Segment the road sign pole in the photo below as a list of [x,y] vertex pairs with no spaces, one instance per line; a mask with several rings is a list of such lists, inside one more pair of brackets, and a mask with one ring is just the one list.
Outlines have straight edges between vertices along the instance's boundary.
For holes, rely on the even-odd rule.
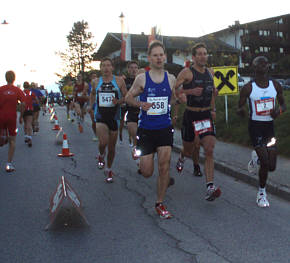
[[225,114],[226,124],[228,124],[228,104],[227,95],[225,95]]

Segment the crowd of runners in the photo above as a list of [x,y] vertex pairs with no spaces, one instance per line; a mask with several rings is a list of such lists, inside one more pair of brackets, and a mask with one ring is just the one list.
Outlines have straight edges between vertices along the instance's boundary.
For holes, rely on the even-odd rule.
[[[208,58],[207,48],[202,42],[192,46],[192,66],[184,68],[176,77],[164,69],[166,58],[164,45],[158,41],[152,41],[148,48],[148,57],[149,67],[145,69],[139,69],[138,61],[130,61],[127,65],[127,75],[117,76],[113,74],[114,67],[113,62],[110,58],[105,58],[101,61],[100,68],[101,77],[94,73],[89,76],[90,80],[86,82],[82,73],[78,74],[75,81],[69,79],[62,89],[68,121],[76,121],[80,133],[83,133],[83,125],[85,114],[89,114],[92,126],[93,140],[98,142],[97,167],[104,170],[105,180],[108,184],[114,182],[114,173],[112,169],[115,157],[117,140],[123,142],[123,127],[126,122],[132,154],[132,158],[136,163],[136,171],[147,178],[152,176],[154,171],[154,157],[156,152],[158,165],[157,190],[155,208],[158,215],[162,218],[171,218],[172,215],[164,204],[167,188],[174,184],[174,180],[170,175],[171,154],[173,143],[174,126],[178,117],[178,109],[180,104],[185,104],[185,110],[182,119],[181,135],[183,146],[181,153],[176,162],[176,169],[178,173],[182,173],[186,158],[192,159],[194,166],[194,176],[203,176],[199,163],[199,148],[203,147],[205,155],[204,171],[205,181],[205,200],[213,201],[221,195],[221,190],[214,182],[214,151],[216,140],[215,119],[216,115],[215,100],[218,93],[214,86],[213,75],[214,71],[206,66]],[[256,202],[259,207],[269,207],[266,190],[268,172],[274,171],[276,167],[277,153],[273,121],[286,110],[285,102],[281,85],[268,77],[269,61],[265,56],[258,56],[253,61],[254,78],[241,89],[237,113],[242,117],[246,116],[245,105],[248,101],[249,113],[249,134],[255,153],[249,165],[249,172],[253,171],[258,165],[259,186]],[[38,117],[41,107],[45,115],[47,102],[54,103],[54,101],[43,87],[33,83],[23,82],[23,90],[14,86],[15,76],[14,71],[7,71],[6,76],[7,85],[0,87],[0,118],[1,146],[8,142],[8,156],[6,168],[7,173],[15,170],[12,162],[15,149],[17,110],[17,103],[22,102],[18,105],[19,115],[19,123],[24,125],[25,136],[24,140],[28,147],[32,147],[32,134],[39,131]]]

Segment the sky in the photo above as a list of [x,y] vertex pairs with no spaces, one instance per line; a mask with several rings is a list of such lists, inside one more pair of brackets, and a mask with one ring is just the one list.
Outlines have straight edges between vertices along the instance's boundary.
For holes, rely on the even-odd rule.
[[8,0],[0,2],[0,21],[6,20],[9,24],[5,25],[0,24],[0,85],[5,85],[5,71],[14,70],[16,74],[16,84],[21,84],[25,81],[33,81],[44,85],[48,90],[57,89],[55,82],[59,81],[54,73],[62,73],[63,64],[55,52],[64,51],[67,47],[66,37],[72,29],[74,22],[83,20],[88,22],[89,30],[94,36],[93,40],[97,45],[97,50],[108,32],[121,32],[121,27],[119,17],[122,11],[125,16],[125,32],[139,34],[143,32],[149,35],[151,27],[156,26],[160,29],[162,35],[197,37],[224,29],[238,20],[241,24],[290,13],[290,1],[280,0],[273,1],[267,0],[249,0],[237,1],[221,0],[217,1],[171,0],[152,0],[140,1],[124,0],[120,1],[106,0],[93,1],[87,0],[52,0],[48,1],[40,0]]

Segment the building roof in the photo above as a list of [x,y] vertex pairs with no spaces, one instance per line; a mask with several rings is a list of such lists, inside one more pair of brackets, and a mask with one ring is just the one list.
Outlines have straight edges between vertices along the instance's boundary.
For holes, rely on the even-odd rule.
[[228,31],[232,29],[238,28],[237,29],[252,27],[251,26],[258,24],[270,22],[274,20],[277,20],[281,18],[289,17],[290,20],[290,14],[284,14],[286,15],[282,15],[274,17],[263,19],[255,21],[249,22],[243,24],[239,24],[239,21],[236,21],[236,24],[232,25],[231,25],[227,28],[211,33],[204,36],[208,36],[217,34],[217,35]]
[[[177,50],[184,51],[190,51],[191,47],[196,43],[201,42],[205,43],[208,49],[209,50],[213,50],[217,52],[238,53],[239,51],[231,46],[211,36],[207,36],[196,38],[191,37],[173,36],[159,36],[155,37],[163,42],[167,51],[169,50],[173,51]],[[100,60],[105,57],[121,48],[121,33],[113,33],[109,32],[106,36],[97,52],[94,55],[94,60]],[[136,50],[147,50],[148,44],[148,35],[142,34],[131,34],[131,47]]]

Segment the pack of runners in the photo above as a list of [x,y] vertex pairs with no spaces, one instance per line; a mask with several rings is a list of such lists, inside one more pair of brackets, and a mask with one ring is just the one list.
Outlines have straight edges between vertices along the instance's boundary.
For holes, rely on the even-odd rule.
[[[179,104],[185,104],[185,110],[182,119],[181,135],[183,147],[176,164],[177,173],[181,174],[187,157],[193,160],[193,175],[198,176],[203,176],[199,164],[199,148],[203,147],[205,155],[204,173],[205,177],[205,200],[213,201],[221,195],[221,189],[214,184],[214,151],[216,140],[216,130],[214,122],[216,117],[215,100],[218,91],[214,88],[213,70],[207,67],[208,54],[206,46],[200,42],[192,47],[192,55],[193,65],[185,68],[178,74],[177,78],[164,69],[166,58],[165,48],[162,42],[152,41],[148,48],[148,60],[151,67],[139,70],[138,62],[130,61],[127,65],[127,76],[117,76],[113,74],[113,61],[109,58],[102,59],[100,66],[101,77],[92,72],[89,83],[85,82],[83,74],[78,74],[75,83],[69,78],[62,89],[67,111],[67,120],[73,121],[75,115],[80,133],[83,133],[83,123],[86,112],[90,114],[92,129],[94,135],[93,140],[98,140],[97,168],[104,170],[105,180],[108,184],[114,182],[114,173],[112,169],[115,157],[117,140],[123,141],[123,125],[127,124],[129,138],[132,154],[132,159],[136,161],[136,170],[146,178],[152,177],[154,170],[154,157],[156,152],[158,165],[157,191],[155,207],[157,214],[162,218],[172,219],[172,215],[164,204],[167,188],[174,184],[174,180],[170,175],[171,154],[173,143],[174,126],[178,117]],[[266,187],[268,172],[274,171],[276,167],[277,153],[273,123],[274,119],[284,112],[286,108],[281,85],[268,77],[269,62],[264,56],[258,56],[253,61],[255,78],[241,89],[237,115],[245,116],[244,106],[248,101],[249,109],[249,133],[254,149],[253,157],[248,166],[250,172],[257,171],[259,178],[259,186],[256,203],[260,207],[269,207],[266,191]],[[15,74],[10,70],[6,75],[7,85],[0,87],[0,119],[1,145],[8,141],[9,146],[6,172],[14,171],[12,161],[15,148],[16,128],[16,111],[17,101],[21,101],[19,123],[24,121],[25,141],[30,148],[32,144],[32,134],[39,131],[38,117],[41,104],[45,115],[47,96],[50,102],[55,101],[43,88],[38,89],[35,83],[23,83],[24,91],[14,86]]]

